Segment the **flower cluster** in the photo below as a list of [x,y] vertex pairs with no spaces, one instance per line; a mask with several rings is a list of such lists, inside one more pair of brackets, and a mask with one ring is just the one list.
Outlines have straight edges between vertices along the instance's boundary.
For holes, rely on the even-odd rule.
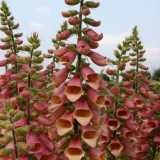
[[[20,24],[14,24],[14,17],[12,16],[6,3],[2,0],[1,12],[0,14],[2,27],[0,29],[6,36],[1,41],[0,49],[6,51],[5,60],[0,60],[0,67],[5,67],[6,71],[0,78],[0,160],[8,160],[12,159],[27,160],[97,160],[120,160],[124,159],[139,160],[144,160],[155,159],[160,149],[160,122],[159,118],[160,106],[160,98],[159,89],[156,84],[149,80],[148,68],[141,63],[145,60],[143,47],[138,34],[137,27],[134,28],[131,36],[126,38],[114,53],[116,60],[112,60],[94,51],[99,47],[99,42],[103,37],[103,33],[98,33],[92,28],[100,26],[101,22],[93,19],[89,17],[92,9],[99,8],[100,2],[77,0],[64,0],[65,4],[72,6],[79,5],[81,9],[77,10],[62,11],[62,16],[67,19],[61,27],[56,36],[52,41],[55,49],[49,49],[47,54],[43,54],[39,49],[40,41],[37,33],[33,33],[28,39],[28,44],[23,46],[22,33],[14,33]],[[90,66],[91,62],[99,66],[105,66],[112,63],[115,67],[114,69],[108,68],[106,70],[107,76],[112,77],[112,81],[107,82]],[[42,63],[45,58],[52,60],[44,70]],[[73,36],[77,37],[75,43],[68,44],[67,40]],[[56,68],[56,63],[62,66],[60,69]],[[22,52],[26,53],[20,56]]]

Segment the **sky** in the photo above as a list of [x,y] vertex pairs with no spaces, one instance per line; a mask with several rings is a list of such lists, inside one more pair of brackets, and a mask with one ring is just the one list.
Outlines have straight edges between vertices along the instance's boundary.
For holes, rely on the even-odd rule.
[[[109,58],[114,59],[113,52],[116,48],[117,44],[122,42],[125,37],[131,34],[132,28],[136,25],[138,26],[139,34],[143,44],[146,51],[145,57],[147,58],[145,65],[149,66],[151,71],[152,71],[160,66],[160,8],[160,0],[98,0],[101,4],[99,8],[91,10],[91,15],[89,16],[97,20],[101,20],[103,24],[99,27],[95,28],[96,32],[104,34],[104,38],[100,43],[100,47],[95,51]],[[11,11],[15,18],[15,22],[20,23],[19,31],[24,33],[23,38],[24,44],[28,44],[26,40],[33,32],[38,32],[41,40],[41,45],[40,49],[45,53],[47,53],[47,49],[53,48],[51,41],[51,39],[55,37],[56,33],[59,29],[60,25],[67,19],[61,16],[61,12],[69,10],[75,7],[66,6],[63,0],[13,0],[6,0],[7,3]],[[5,36],[0,32],[0,39]],[[96,70],[99,71],[102,69],[97,66]],[[0,60],[2,60],[4,56],[0,56]],[[1,51],[0,51],[1,55],[5,54]],[[0,72],[2,72],[1,68]]]

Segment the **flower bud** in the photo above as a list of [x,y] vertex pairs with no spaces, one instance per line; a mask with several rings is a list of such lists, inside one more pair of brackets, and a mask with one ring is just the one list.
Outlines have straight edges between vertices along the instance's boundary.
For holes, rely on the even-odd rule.
[[62,16],[66,18],[75,16],[79,13],[75,10],[68,10],[70,11],[62,12]]
[[68,5],[76,5],[81,1],[79,0],[65,0],[65,3]]
[[7,44],[3,44],[5,45],[0,45],[0,49],[5,50],[7,50],[11,47]]
[[90,8],[96,8],[101,4],[98,2],[88,1],[84,3],[84,5]]
[[100,25],[101,23],[101,21],[96,21],[90,18],[85,18],[83,19],[84,23],[85,23],[92,26],[96,27]]
[[89,15],[90,13],[90,11],[88,7],[84,6],[81,8],[81,13],[85,16]]
[[68,19],[68,23],[71,25],[77,25],[79,21],[78,17],[71,17]]
[[1,60],[0,63],[0,67],[6,66],[8,63],[7,59],[5,60]]

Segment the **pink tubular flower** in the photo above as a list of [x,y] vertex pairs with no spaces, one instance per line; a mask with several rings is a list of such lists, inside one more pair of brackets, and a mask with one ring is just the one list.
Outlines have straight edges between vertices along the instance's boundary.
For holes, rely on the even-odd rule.
[[130,113],[128,109],[124,108],[117,108],[116,110],[116,114],[118,118],[124,119],[128,119],[130,117]]
[[97,148],[89,148],[89,155],[91,156],[92,160],[106,160],[107,158],[107,157],[106,153]]
[[59,34],[57,32],[56,38],[57,36],[57,39],[61,40],[65,40],[69,38],[71,35],[71,31],[68,29],[64,31]]
[[134,118],[129,118],[131,119],[127,119],[125,122],[125,124],[129,129],[133,130],[137,130],[139,128],[138,123]]
[[115,157],[118,157],[122,150],[123,150],[123,146],[122,145],[118,139],[112,139],[108,147],[108,148]]
[[159,134],[155,136],[154,139],[154,143],[156,143],[158,148],[160,148],[160,134]]
[[103,34],[101,33],[102,34],[97,34],[94,30],[90,29],[87,31],[87,34],[88,38],[94,41],[99,41],[103,38]]
[[6,88],[4,88],[0,93],[0,98],[1,96],[0,100],[1,98],[4,99],[8,99],[9,98],[11,93],[11,89],[8,87]]
[[44,146],[40,140],[39,139],[37,135],[31,131],[27,134],[26,139],[27,147],[29,151],[30,154],[39,153],[43,151],[44,147]]
[[49,126],[53,125],[53,123],[50,118],[49,118],[46,116],[42,114],[40,114],[37,119],[39,123],[45,126]]
[[95,49],[99,47],[99,43],[95,41],[93,41],[90,39],[89,38],[88,43],[91,49]]
[[88,125],[86,126],[81,126],[82,139],[91,147],[96,147],[98,136],[96,132],[93,128],[92,126]]
[[113,131],[117,130],[120,126],[120,122],[115,118],[109,118],[107,122],[106,121],[106,126],[111,130]]
[[50,112],[50,118],[53,122],[54,124],[58,118],[59,118],[65,113],[66,109],[64,105],[59,105],[61,106],[56,106],[58,107],[54,108],[54,110]]
[[51,103],[49,107],[50,110],[54,109],[55,107],[66,103],[67,99],[65,93],[65,83],[62,83],[59,87],[54,90],[53,95],[51,98],[51,102],[50,100]]
[[80,78],[76,75],[71,79],[70,79],[66,88],[65,89],[65,94],[70,101],[73,102],[74,102],[80,98],[84,93],[82,89],[82,82]]
[[106,66],[108,63],[107,58],[95,52],[91,52],[90,57],[91,59],[96,65],[101,66]]
[[93,116],[91,120],[95,125],[102,125],[104,122],[105,121],[103,116],[101,116],[99,110],[92,108],[91,109],[91,110],[93,114]]
[[14,122],[14,127],[17,128],[23,126],[27,124],[27,119],[24,117],[23,117],[18,121]]
[[37,102],[33,104],[33,106],[35,110],[35,111],[39,112],[43,112],[47,111],[49,104],[47,103],[41,102]]
[[18,82],[17,85],[18,93],[22,92],[24,88],[25,89],[26,88],[26,84],[23,82]]
[[69,72],[67,68],[62,68],[64,69],[61,69],[56,73],[52,75],[52,84],[61,84],[62,83],[67,79],[68,75]]
[[136,138],[136,136],[134,131],[129,129],[125,127],[121,127],[120,132],[123,137],[123,138],[127,139],[131,139],[136,140],[135,136]]
[[90,51],[90,47],[86,41],[82,40],[81,40],[77,42],[77,49],[80,55],[81,54],[88,54]]
[[39,135],[39,138],[46,148],[50,151],[52,151],[54,147],[52,140],[46,135],[48,134],[42,133]]
[[66,52],[61,58],[60,56],[59,64],[66,65],[67,66],[73,63],[76,57],[76,53],[73,51],[70,51]]
[[82,99],[80,99],[76,101],[75,106],[75,110],[73,114],[73,117],[83,126],[85,126],[89,124],[93,116],[93,114],[90,110],[86,101]]
[[72,130],[73,128],[73,123],[74,121],[73,116],[71,112],[67,112],[63,114],[62,117],[61,116],[58,120],[57,118],[56,125],[58,135],[62,136],[63,135]]
[[105,97],[103,95],[99,95],[99,93],[95,90],[91,88],[89,90],[88,88],[87,95],[89,102],[90,104],[91,102],[93,108],[95,106],[96,109],[105,108],[106,107],[105,104]]
[[135,105],[134,101],[130,100],[124,100],[124,103],[127,108],[131,110],[136,110],[137,108],[136,103]]
[[95,73],[93,69],[87,66],[85,67],[83,67],[82,71],[81,69],[81,73],[83,78],[89,86],[96,90],[99,88],[99,75],[96,73]]
[[151,120],[147,122],[143,122],[141,125],[140,130],[143,132],[149,133],[149,134],[160,125],[160,121],[158,120]]
[[72,139],[69,144],[67,148],[64,153],[65,153],[65,156],[68,157],[69,160],[81,160],[82,156],[83,158],[85,154],[82,148],[82,144],[79,138],[77,137],[76,137]]
[[68,50],[68,46],[64,46],[66,47],[63,47],[54,51],[54,55],[57,57],[60,57],[64,55]]

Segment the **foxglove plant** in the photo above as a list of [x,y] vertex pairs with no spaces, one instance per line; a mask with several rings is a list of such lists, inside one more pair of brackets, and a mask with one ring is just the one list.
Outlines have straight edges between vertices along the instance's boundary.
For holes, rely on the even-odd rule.
[[[113,52],[117,60],[112,60],[96,52],[95,49],[99,47],[99,42],[103,37],[102,33],[98,33],[91,27],[96,27],[100,26],[101,22],[89,17],[92,9],[97,8],[100,4],[99,2],[79,0],[64,0],[65,4],[72,6],[79,5],[79,10],[70,9],[72,10],[62,12],[62,17],[69,19],[64,22],[56,36],[52,41],[55,49],[49,49],[47,54],[43,54],[39,49],[40,41],[37,33],[33,33],[28,39],[28,44],[22,46],[22,33],[14,33],[20,24],[14,24],[14,17],[12,16],[6,3],[2,0],[1,12],[0,14],[2,27],[0,29],[4,32],[6,37],[1,39],[4,45],[0,45],[0,49],[8,52],[5,55],[5,60],[0,60],[0,67],[6,67],[6,72],[0,78],[0,159],[5,160],[13,159],[26,160],[86,160],[90,159],[95,160],[119,160],[123,159],[140,160],[150,160],[155,159],[160,150],[160,122],[159,118],[160,104],[160,95],[155,82],[153,83],[147,78],[148,68],[141,63],[146,60],[143,58],[144,50],[138,34],[137,27],[134,28],[132,35],[124,40],[123,43],[118,45],[118,49]],[[106,70],[107,75],[112,76],[115,81],[106,82],[91,68],[89,61],[99,66],[105,66],[110,63],[116,68]],[[45,69],[42,64],[45,58],[52,60]],[[72,36],[76,36],[76,42],[68,44],[67,40]],[[56,63],[63,65],[60,69],[56,68]],[[27,56],[21,56],[20,52],[25,52]],[[130,63],[131,68],[126,70]]]
[[[155,159],[159,152],[159,146],[155,143],[155,139],[158,141],[160,123],[158,114],[159,114],[160,105],[159,101],[160,95],[154,90],[150,86],[150,80],[147,78],[148,74],[148,68],[141,63],[146,60],[143,57],[144,52],[142,44],[138,35],[137,27],[134,27],[132,35],[124,40],[123,43],[118,45],[118,50],[115,50],[114,53],[117,59],[117,60],[111,62],[118,67],[115,69],[106,69],[107,74],[116,77],[115,83],[109,82],[109,88],[110,94],[107,96],[112,98],[113,102],[112,108],[108,108],[108,113],[110,117],[106,123],[107,127],[111,130],[111,139],[107,148],[111,153],[109,155],[109,159],[123,158],[136,159],[138,160],[143,159]],[[131,67],[129,70],[125,70],[126,64],[128,62],[130,62]],[[120,81],[119,76],[122,76],[122,81]],[[126,50],[130,52],[129,54],[126,54]]]

